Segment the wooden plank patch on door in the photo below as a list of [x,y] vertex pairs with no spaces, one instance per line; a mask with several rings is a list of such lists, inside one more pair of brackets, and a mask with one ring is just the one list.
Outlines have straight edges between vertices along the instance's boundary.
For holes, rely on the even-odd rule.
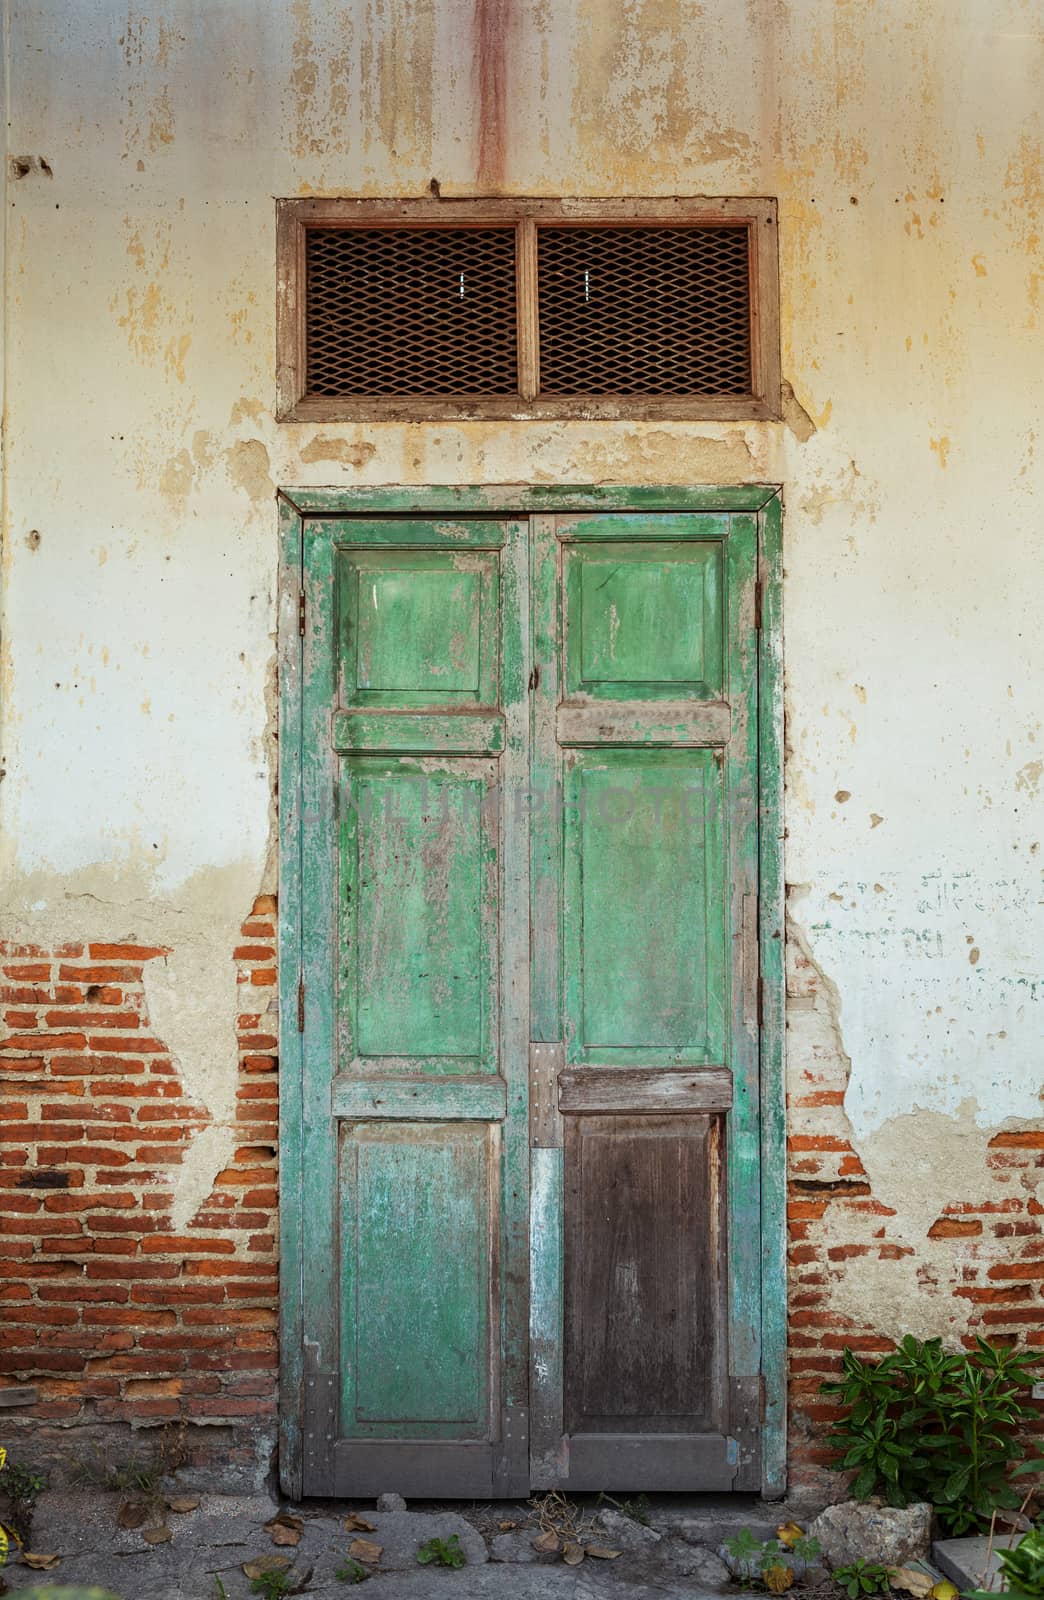
[[[565,1169],[565,1315],[566,1431],[570,1434],[704,1434],[721,1428],[724,1404],[721,1119],[715,1116],[579,1115],[566,1118]],[[615,1473],[608,1439],[604,1471]]]

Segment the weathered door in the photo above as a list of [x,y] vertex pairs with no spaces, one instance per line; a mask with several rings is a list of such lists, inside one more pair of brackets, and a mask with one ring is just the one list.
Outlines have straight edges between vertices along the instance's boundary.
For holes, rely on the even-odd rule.
[[298,906],[300,1073],[284,1085],[284,1208],[302,1221],[284,1243],[285,1477],[304,1494],[515,1495],[530,1488],[758,1488],[760,1289],[758,1066],[757,517],[746,513],[575,515],[305,518],[300,528],[303,581],[300,713],[301,788],[282,803],[300,851],[283,851],[284,905]]
[[536,668],[532,681],[532,1077],[532,1452],[534,1484],[587,1490],[754,1487],[759,1481],[757,1455],[760,1250],[758,1221],[756,523],[752,516],[589,514],[533,519],[533,608]]

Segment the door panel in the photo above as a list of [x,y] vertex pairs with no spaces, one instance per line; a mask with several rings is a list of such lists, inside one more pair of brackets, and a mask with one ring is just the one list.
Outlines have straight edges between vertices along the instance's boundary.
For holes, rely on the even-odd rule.
[[302,1450],[305,1494],[517,1495],[536,1489],[713,1489],[758,1487],[760,1333],[756,529],[753,515],[623,513],[518,519],[314,518],[304,523],[305,634],[302,663],[301,1171],[304,1188]]
[[564,970],[566,1062],[601,1062],[639,1066],[723,1062],[724,928],[722,893],[721,773],[712,751],[614,751],[570,753],[565,758]]
[[522,644],[527,584],[523,524],[415,523],[358,519],[329,539],[321,523],[305,544],[306,599],[314,621],[306,636],[303,693],[306,788],[302,873],[305,889],[305,1179],[312,1202],[303,1268],[305,1305],[304,1492],[315,1494],[483,1495],[526,1491],[524,1292],[526,1284],[528,972],[525,964],[529,850],[513,804],[524,781],[527,665]]
[[342,1436],[364,1438],[460,1439],[488,1437],[490,1419],[489,1330],[496,1325],[497,1198],[498,1128],[472,1122],[368,1122],[343,1126],[341,1148],[342,1234]]
[[568,1289],[565,1326],[566,1433],[654,1433],[724,1431],[721,1332],[724,1277],[720,1235],[722,1204],[720,1119],[711,1117],[614,1115],[568,1117],[565,1279]]
[[392,763],[378,759],[346,761],[342,785],[341,932],[342,938],[341,1061],[356,1076],[376,1071],[495,1073],[498,1049],[498,914],[499,842],[495,830],[497,762],[461,758],[448,766],[404,758]]
[[710,699],[720,694],[722,675],[721,545],[717,543],[590,543],[565,549],[566,617],[566,688],[569,696],[586,695],[607,699],[696,697]]
[[381,708],[493,705],[497,704],[499,562],[493,551],[352,549],[338,551],[337,592],[339,613],[341,705],[375,710]]

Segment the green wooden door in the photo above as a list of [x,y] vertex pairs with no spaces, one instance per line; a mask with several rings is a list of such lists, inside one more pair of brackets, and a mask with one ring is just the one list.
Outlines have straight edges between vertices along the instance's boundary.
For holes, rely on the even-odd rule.
[[301,1079],[283,1091],[295,1135],[284,1152],[284,1187],[301,1196],[300,1244],[283,1259],[294,1278],[289,1445],[301,1468],[290,1480],[306,1494],[517,1495],[534,1488],[758,1488],[760,1289],[758,1070],[757,518],[751,514],[621,514],[306,518],[304,525],[298,857],[283,857],[299,886]]

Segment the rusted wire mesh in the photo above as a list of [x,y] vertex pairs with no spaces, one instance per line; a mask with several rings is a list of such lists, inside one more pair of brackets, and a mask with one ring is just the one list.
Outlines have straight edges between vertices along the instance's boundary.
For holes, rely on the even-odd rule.
[[439,228],[309,229],[307,236],[307,394],[319,396],[405,397],[410,396],[499,396],[517,393],[514,228]]
[[747,229],[743,227],[605,227],[585,228],[538,227],[538,261],[541,395],[737,396],[751,393],[750,296]]

